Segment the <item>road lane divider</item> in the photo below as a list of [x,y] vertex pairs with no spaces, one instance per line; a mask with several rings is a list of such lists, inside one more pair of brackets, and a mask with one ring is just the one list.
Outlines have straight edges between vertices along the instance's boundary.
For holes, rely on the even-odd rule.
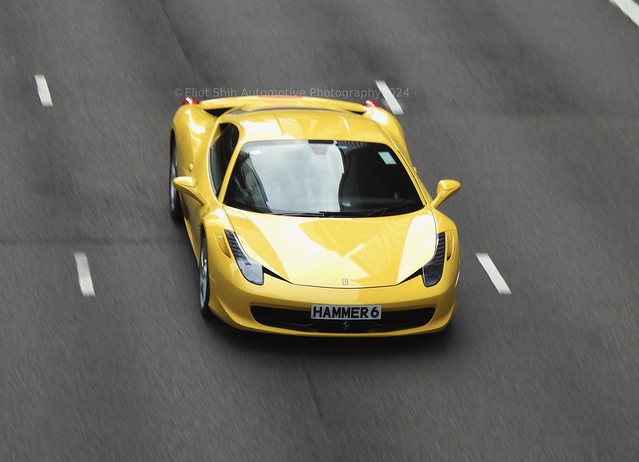
[[490,278],[497,290],[501,294],[512,294],[509,287],[493,262],[489,255],[485,253],[477,253],[476,255],[479,261]]
[[83,252],[74,252],[74,255],[77,269],[80,288],[83,296],[87,297],[91,296],[95,296],[95,292],[91,275],[87,255]]
[[43,107],[49,107],[53,106],[52,100],[49,88],[45,77],[39,74],[35,74],[34,76],[37,88],[37,90],[41,103]]
[[632,0],[608,0],[616,6],[628,17],[639,27],[639,5]]
[[380,92],[384,98],[389,108],[393,114],[398,115],[403,115],[404,113],[402,108],[398,101],[384,80],[376,80],[375,82]]

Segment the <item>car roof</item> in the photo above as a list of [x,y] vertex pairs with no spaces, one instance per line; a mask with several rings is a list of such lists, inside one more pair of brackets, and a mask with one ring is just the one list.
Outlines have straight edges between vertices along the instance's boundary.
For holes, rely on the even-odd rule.
[[240,144],[252,141],[309,139],[316,140],[340,140],[390,144],[390,140],[379,124],[359,114],[345,111],[321,108],[278,107],[274,108],[248,110],[244,109],[229,112],[220,117],[220,123],[232,123],[240,127]]

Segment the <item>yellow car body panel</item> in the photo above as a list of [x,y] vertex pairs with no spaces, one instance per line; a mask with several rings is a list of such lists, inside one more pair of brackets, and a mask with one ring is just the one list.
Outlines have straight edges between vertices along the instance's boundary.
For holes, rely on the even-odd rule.
[[[324,218],[284,217],[229,208],[227,212],[247,254],[263,265],[293,284],[301,285],[343,288],[343,280],[348,279],[350,288],[366,287],[394,286],[406,279],[433,257],[435,250],[435,239],[425,240],[424,235],[436,236],[435,223],[431,212],[426,209],[413,213],[394,216],[392,221],[385,217],[357,218]],[[317,272],[317,267],[330,268],[331,271]],[[304,256],[300,259],[300,250]]]
[[[433,200],[417,175],[407,150],[401,127],[394,117],[383,109],[349,102],[303,97],[237,97],[218,99],[180,106],[173,119],[171,137],[176,149],[178,176],[189,178],[190,194],[180,194],[185,224],[198,263],[202,235],[207,239],[210,293],[209,308],[223,321],[239,329],[290,335],[356,337],[406,335],[438,331],[447,325],[456,307],[455,293],[459,271],[459,241],[456,227],[450,219],[430,205]],[[213,190],[209,165],[209,149],[219,133],[219,123],[233,123],[239,130],[239,139],[228,165],[233,165],[242,144],[253,141],[307,139],[360,141],[386,144],[394,150],[417,190],[424,207],[416,212],[391,216],[358,218],[292,217],[245,211],[223,204],[231,168],[227,172],[217,193]],[[348,306],[381,305],[383,314],[427,307],[435,310],[431,320],[423,325],[395,330],[360,332],[327,332],[272,326],[258,322],[252,314],[253,306],[307,312],[313,304]],[[249,282],[241,273],[225,235],[226,229],[235,232],[245,253],[266,269],[262,286]],[[438,233],[445,233],[446,255],[440,283],[427,288],[418,272],[434,256]]]

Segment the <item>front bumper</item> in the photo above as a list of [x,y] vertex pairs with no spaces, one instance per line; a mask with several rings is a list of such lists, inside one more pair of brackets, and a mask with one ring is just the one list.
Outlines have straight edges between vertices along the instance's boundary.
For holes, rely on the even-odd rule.
[[[215,246],[210,246],[209,271],[211,294],[209,307],[218,317],[231,326],[244,330],[289,335],[323,337],[381,337],[409,335],[440,331],[447,326],[456,308],[455,293],[458,271],[458,255],[445,262],[442,278],[435,287],[425,288],[420,275],[395,286],[368,288],[327,288],[295,285],[265,273],[264,285],[258,286],[245,280],[234,260],[223,253]],[[310,319],[311,304],[342,305],[382,305],[382,321],[393,318],[407,318],[401,312],[408,310],[427,310],[432,313],[420,312],[424,317],[424,323],[409,323],[381,326],[370,321],[350,321],[345,329],[341,321],[321,322],[313,323]],[[262,317],[253,315],[252,308],[294,310],[294,318],[301,321],[296,325],[268,322]],[[309,316],[306,323],[304,312]],[[263,323],[256,321],[257,316]]]

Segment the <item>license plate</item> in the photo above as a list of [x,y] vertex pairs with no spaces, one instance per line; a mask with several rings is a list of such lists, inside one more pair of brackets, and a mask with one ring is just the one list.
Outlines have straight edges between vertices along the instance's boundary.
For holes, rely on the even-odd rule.
[[322,320],[377,320],[381,319],[382,308],[381,305],[355,305],[351,306],[331,305],[323,305],[315,304],[311,306],[311,319]]

